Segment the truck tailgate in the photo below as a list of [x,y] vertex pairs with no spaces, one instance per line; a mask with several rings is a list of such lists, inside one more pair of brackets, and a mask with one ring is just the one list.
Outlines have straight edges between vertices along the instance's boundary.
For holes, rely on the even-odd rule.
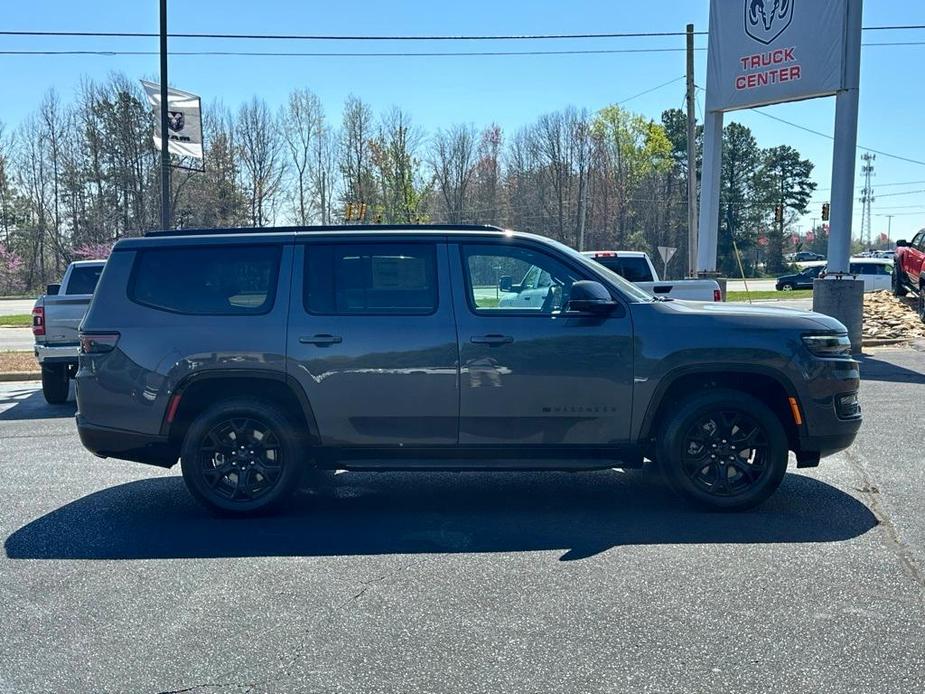
[[92,299],[92,295],[59,295],[44,297],[46,333],[45,342],[49,344],[70,343],[76,344],[78,340],[78,328]]

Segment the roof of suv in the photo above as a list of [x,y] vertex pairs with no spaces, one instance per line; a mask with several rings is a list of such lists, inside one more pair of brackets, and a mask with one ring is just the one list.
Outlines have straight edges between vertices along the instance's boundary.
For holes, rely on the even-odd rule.
[[281,241],[317,234],[321,236],[355,238],[359,237],[366,238],[372,237],[393,238],[405,236],[422,236],[515,237],[550,242],[549,238],[526,232],[517,232],[490,225],[446,224],[425,224],[375,225],[362,225],[298,226],[253,228],[227,228],[191,229],[147,232],[144,237],[123,238],[114,247],[113,251],[159,246],[166,242],[172,245],[178,242],[182,245],[213,242],[238,244],[263,239]]
[[145,233],[145,237],[180,237],[210,235],[291,233],[332,233],[358,231],[373,233],[380,231],[403,231],[407,232],[434,231],[444,232],[453,231],[505,231],[501,227],[490,225],[460,224],[352,224],[344,225],[294,226],[273,227],[197,228],[177,230],[158,230]]

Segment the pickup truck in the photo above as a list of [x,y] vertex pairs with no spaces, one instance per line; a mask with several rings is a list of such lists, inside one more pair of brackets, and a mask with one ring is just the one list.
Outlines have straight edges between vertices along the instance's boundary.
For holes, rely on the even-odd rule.
[[910,291],[918,296],[918,311],[920,316],[925,321],[925,229],[918,232],[911,242],[899,239],[896,243],[896,249],[894,259],[894,267],[892,281],[893,291],[896,296],[904,296]]
[[644,252],[628,251],[585,251],[584,254],[654,296],[697,301],[722,301],[722,295],[718,282],[710,279],[700,279],[661,281],[657,272],[648,255]]
[[48,404],[59,404],[66,401],[69,393],[69,382],[77,370],[79,347],[78,328],[89,306],[97,283],[106,261],[102,260],[73,261],[68,267],[60,284],[47,285],[46,293],[38,298],[32,310],[32,331],[35,339],[34,354],[41,367],[43,394]]

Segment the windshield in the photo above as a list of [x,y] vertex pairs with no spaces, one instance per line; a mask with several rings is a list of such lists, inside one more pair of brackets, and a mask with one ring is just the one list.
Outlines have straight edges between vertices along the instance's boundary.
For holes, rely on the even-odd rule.
[[581,254],[581,253],[566,245],[552,239],[548,240],[561,251],[577,262],[599,274],[604,275],[611,284],[615,285],[622,294],[630,301],[638,303],[648,303],[655,300],[653,296],[628,281],[623,277],[602,265],[598,262]]

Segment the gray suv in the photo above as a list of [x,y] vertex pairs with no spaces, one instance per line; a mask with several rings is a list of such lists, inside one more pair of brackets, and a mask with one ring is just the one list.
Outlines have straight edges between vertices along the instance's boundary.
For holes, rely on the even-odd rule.
[[[833,318],[809,312],[656,299],[599,264],[560,243],[530,234],[473,226],[326,227],[155,232],[116,243],[80,332],[77,424],[83,445],[96,454],[171,468],[178,459],[189,491],[213,511],[236,514],[264,511],[281,503],[317,470],[585,470],[641,467],[645,458],[656,462],[673,490],[697,505],[729,511],[761,503],[780,485],[793,450],[797,467],[814,467],[822,457],[850,446],[860,426],[858,363],[852,359],[845,328]],[[518,299],[518,287],[536,273],[549,280],[542,301]]]

